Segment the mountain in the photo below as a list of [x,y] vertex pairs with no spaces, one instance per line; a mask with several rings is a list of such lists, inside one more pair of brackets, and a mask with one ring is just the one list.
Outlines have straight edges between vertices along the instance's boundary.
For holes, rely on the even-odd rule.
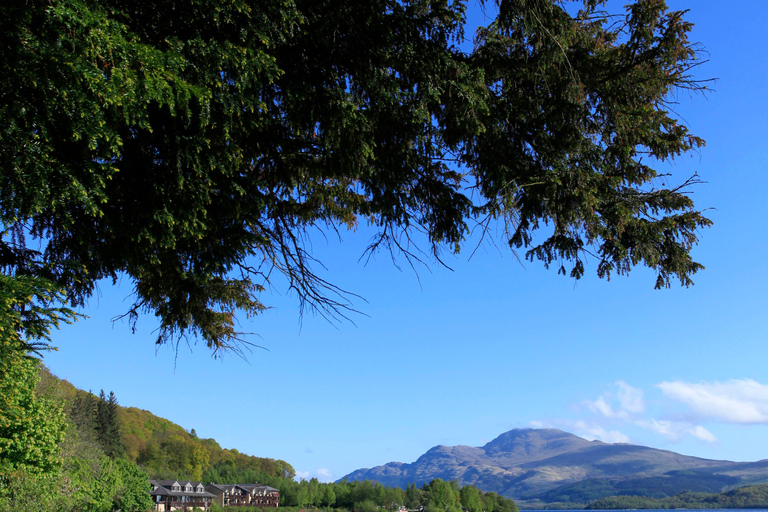
[[514,429],[499,436],[482,447],[436,445],[411,464],[394,462],[368,469],[359,469],[344,477],[349,480],[375,480],[385,485],[405,487],[409,483],[420,485],[433,479],[456,480],[463,485],[474,485],[486,492],[492,491],[517,501],[526,501],[586,503],[605,497],[619,494],[647,496],[657,498],[672,496],[684,491],[716,492],[743,485],[768,482],[768,460],[748,463],[703,459],[648,447],[621,443],[613,444],[587,440],[557,429]]

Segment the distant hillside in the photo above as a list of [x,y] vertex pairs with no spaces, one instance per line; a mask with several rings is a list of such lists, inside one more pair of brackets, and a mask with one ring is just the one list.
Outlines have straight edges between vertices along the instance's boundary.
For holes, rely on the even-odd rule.
[[[293,478],[295,474],[293,467],[285,461],[246,455],[235,449],[222,449],[214,439],[201,439],[196,436],[193,430],[189,432],[179,425],[145,410],[132,407],[118,407],[118,417],[121,429],[121,436],[127,460],[137,464],[148,472],[151,478],[181,478],[197,480],[204,480],[205,476],[221,482],[219,469],[225,467],[230,471],[251,471],[254,475],[263,474],[268,476]],[[57,389],[70,408],[78,398],[95,402],[99,398],[93,394],[76,388],[66,380],[59,379],[44,369],[46,379],[51,379],[57,382]]]
[[678,454],[674,452],[627,444],[612,444],[586,440],[569,433],[554,429],[513,429],[481,447],[457,446],[435,446],[411,464],[395,462],[372,468],[356,470],[343,478],[351,480],[374,480],[386,485],[403,486],[413,482],[419,485],[432,479],[458,480],[461,485],[473,485],[487,492],[492,491],[512,499],[551,503],[555,502],[586,503],[608,496],[623,494],[659,497],[672,496],[684,491],[716,492],[741,485],[768,482],[768,461],[741,463],[705,459]]
[[672,497],[657,499],[635,496],[618,496],[601,499],[589,505],[585,509],[594,510],[621,509],[763,509],[768,508],[768,485],[757,485],[744,487],[721,493],[711,494],[705,493],[685,492]]

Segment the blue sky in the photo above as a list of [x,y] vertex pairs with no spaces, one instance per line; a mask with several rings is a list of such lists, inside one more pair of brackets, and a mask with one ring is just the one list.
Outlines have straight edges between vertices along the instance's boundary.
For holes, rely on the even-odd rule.
[[[679,113],[708,144],[703,150],[664,166],[680,181],[696,173],[707,183],[693,189],[698,208],[709,208],[714,227],[704,230],[694,255],[707,269],[695,276],[695,287],[654,290],[654,273],[641,268],[609,282],[596,279],[593,265],[578,283],[536,263],[521,263],[502,245],[483,244],[469,261],[470,248],[457,257],[445,256],[451,271],[436,264],[418,270],[418,277],[405,264],[400,271],[385,253],[366,263],[359,260],[372,233],[366,228],[342,235],[343,242],[314,237],[313,254],[328,267],[322,276],[366,299],[353,302],[361,313],[335,325],[315,316],[298,317],[298,302],[278,283],[263,300],[274,308],[253,320],[242,320],[242,331],[258,333],[249,339],[269,350],[254,349],[246,361],[234,356],[213,360],[203,345],[155,350],[154,318],[141,318],[134,335],[125,322],[110,322],[130,305],[130,282],[114,288],[106,282],[84,311],[90,317],[54,334],[59,351],[46,356],[45,363],[57,375],[84,389],[114,391],[122,405],[147,409],[230,448],[255,455],[288,460],[301,475],[335,480],[354,470],[394,461],[411,462],[435,444],[481,445],[511,428],[549,426],[609,442],[631,442],[708,458],[736,460],[768,459],[768,273],[764,261],[766,252],[768,132],[767,68],[763,56],[768,38],[768,3],[760,1],[670,0],[673,9],[692,9],[687,17],[695,23],[692,38],[704,43],[710,61],[697,70],[698,78],[718,78],[706,96],[680,94]],[[244,398],[240,412],[221,414],[218,407],[230,396]],[[480,14],[475,3],[471,15],[476,24]]]

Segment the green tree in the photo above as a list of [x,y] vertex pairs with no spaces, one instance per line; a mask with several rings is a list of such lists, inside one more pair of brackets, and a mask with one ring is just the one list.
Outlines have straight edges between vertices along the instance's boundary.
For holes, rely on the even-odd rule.
[[378,512],[378,507],[373,500],[363,500],[365,501],[355,502],[353,508],[353,512]]
[[425,505],[426,504],[425,493],[424,491],[416,486],[414,482],[407,485],[405,496],[405,505],[408,509],[413,510]]
[[321,502],[321,505],[325,507],[331,507],[335,504],[336,500],[336,494],[333,485],[329,484],[325,486]]
[[58,443],[63,439],[66,421],[61,405],[47,398],[35,396],[35,386],[38,380],[38,362],[31,358],[11,356],[0,363],[3,368],[0,377],[0,453],[0,474],[9,469],[23,468],[30,472],[55,473],[61,465]]
[[147,473],[134,464],[122,459],[118,459],[113,462],[115,470],[119,472],[120,476],[120,484],[113,498],[113,502],[115,509],[127,512],[147,512],[153,508],[152,500],[149,494],[150,488]]
[[0,512],[63,512],[71,509],[71,503],[67,496],[62,495],[61,491],[62,481],[58,475],[31,473],[22,468],[2,474],[0,488]]
[[458,486],[457,482],[449,482],[438,478],[433,480],[424,486],[424,490],[429,494],[428,503],[439,509],[452,511],[457,509],[460,505],[459,493],[457,488]]
[[29,354],[49,349],[47,344],[51,328],[57,327],[60,321],[71,321],[75,316],[70,310],[51,308],[50,303],[56,301],[58,294],[50,284],[38,278],[16,278],[0,275],[0,475],[16,470],[32,473],[52,474],[57,473],[62,463],[58,446],[64,437],[66,425],[65,413],[60,403],[49,397],[39,396],[34,392],[40,379],[38,361]]
[[73,422],[81,439],[86,439],[90,441],[97,442],[96,416],[97,404],[96,398],[90,391],[86,394],[78,394],[72,403],[69,413],[70,420]]
[[462,507],[470,512],[480,512],[484,511],[483,504],[482,492],[474,486],[465,486],[460,489],[460,501]]
[[70,304],[82,304],[101,278],[127,275],[137,298],[127,314],[134,320],[144,311],[160,317],[159,344],[186,334],[198,335],[214,350],[238,345],[235,314],[255,315],[265,309],[259,295],[271,276],[283,275],[302,306],[332,315],[342,312],[348,297],[312,271],[305,244],[309,233],[367,222],[379,229],[370,251],[386,248],[414,259],[421,232],[428,252],[459,251],[474,223],[500,222],[509,227],[505,241],[528,257],[579,279],[591,254],[600,278],[624,273],[640,263],[656,270],[656,286],[668,286],[674,276],[685,286],[702,266],[690,257],[700,227],[711,224],[694,206],[686,187],[697,180],[659,181],[658,165],[704,144],[671,115],[668,100],[678,89],[697,89],[689,71],[696,63],[696,48],[687,37],[692,25],[660,0],[631,0],[622,23],[602,12],[602,1],[586,0],[576,15],[560,0],[498,0],[498,17],[473,35],[474,49],[462,50],[465,1],[403,0],[352,3],[345,0],[277,0],[266,2],[203,0],[137,2],[130,0],[29,0],[0,6],[0,223],[0,264],[7,276],[35,275],[63,286]]
[[97,404],[96,415],[96,426],[97,438],[106,455],[113,459],[124,455],[125,451],[122,440],[118,415],[118,402],[112,390],[107,398],[102,388]]

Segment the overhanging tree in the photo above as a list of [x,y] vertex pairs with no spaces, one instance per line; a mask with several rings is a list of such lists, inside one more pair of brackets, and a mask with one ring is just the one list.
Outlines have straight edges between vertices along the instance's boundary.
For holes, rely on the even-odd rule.
[[577,5],[555,0],[499,0],[497,19],[474,35],[474,50],[461,50],[466,2],[435,0],[349,2],[341,0],[156,0],[25,0],[0,6],[0,217],[3,222],[0,261],[6,275],[41,277],[66,289],[69,304],[83,304],[100,278],[129,275],[137,297],[129,315],[152,311],[162,321],[158,344],[185,335],[199,335],[214,350],[236,346],[235,313],[257,314],[265,307],[258,296],[272,275],[284,274],[304,306],[331,314],[348,305],[335,287],[311,271],[312,258],[302,242],[312,228],[335,230],[369,221],[380,233],[370,246],[413,254],[412,241],[422,236],[436,257],[440,250],[458,251],[473,227],[503,222],[509,246],[579,279],[592,256],[599,277],[623,274],[639,263],[657,271],[656,287],[669,286],[672,277],[687,286],[701,265],[690,258],[699,228],[710,224],[686,194],[695,177],[667,187],[657,169],[660,163],[704,145],[671,114],[670,100],[679,89],[699,89],[689,74],[698,57],[682,12],[669,12],[663,0],[634,0],[621,18],[607,15],[598,0]]

